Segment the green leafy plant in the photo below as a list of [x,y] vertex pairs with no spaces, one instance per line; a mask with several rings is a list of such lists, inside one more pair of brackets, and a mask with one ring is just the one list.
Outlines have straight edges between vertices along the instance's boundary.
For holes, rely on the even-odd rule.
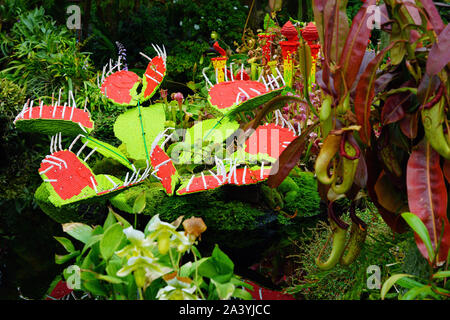
[[[62,264],[75,258],[75,264],[80,267],[81,290],[103,299],[158,299],[169,300],[228,299],[232,297],[251,299],[250,294],[241,287],[252,288],[234,274],[234,263],[216,246],[210,257],[202,257],[194,245],[206,226],[200,218],[191,218],[183,221],[184,231],[176,231],[183,218],[179,218],[171,224],[161,221],[158,215],[154,216],[145,227],[143,232],[135,229],[124,219],[111,210],[103,226],[91,226],[79,223],[68,223],[63,225],[64,231],[83,244],[83,248],[79,251],[69,239],[62,237],[55,238],[68,252],[64,255],[55,255],[55,263]],[[186,256],[191,251],[194,261],[186,261]],[[134,204],[138,211],[142,209],[138,198]],[[70,277],[69,268],[64,271],[66,278]]]
[[[443,266],[437,269],[433,268],[439,251],[439,243],[437,247],[433,248],[431,238],[426,227],[419,217],[414,214],[406,211],[402,216],[408,224],[414,231],[416,236],[421,239],[425,246],[430,260],[429,265],[429,278],[423,278],[413,275],[404,273],[395,274],[385,281],[381,289],[381,299],[385,299],[394,284],[398,285],[405,290],[397,295],[399,300],[411,300],[434,299],[441,300],[450,298],[450,287],[446,279],[450,277],[450,272],[448,269],[449,258]],[[442,240],[442,233],[440,238]]]
[[92,68],[88,54],[80,51],[80,45],[74,36],[66,28],[56,25],[56,22],[46,15],[42,7],[28,12],[22,13],[17,21],[8,33],[9,42],[8,47],[9,54],[2,59],[7,61],[8,67],[1,71],[2,75],[17,84],[26,87],[27,95],[37,97],[48,96],[62,88],[73,90],[83,88],[83,82],[93,77]]

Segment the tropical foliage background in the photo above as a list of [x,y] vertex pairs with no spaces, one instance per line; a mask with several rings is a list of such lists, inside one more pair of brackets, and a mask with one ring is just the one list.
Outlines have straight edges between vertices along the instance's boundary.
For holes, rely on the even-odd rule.
[[[70,1],[5,0],[0,3],[0,112],[2,153],[0,171],[0,287],[0,299],[43,299],[67,274],[67,266],[73,262],[93,270],[103,278],[82,279],[92,284],[83,288],[89,295],[117,299],[191,298],[196,297],[215,299],[249,298],[245,277],[267,288],[300,299],[447,299],[450,293],[448,281],[449,243],[447,192],[450,153],[443,134],[448,134],[447,115],[450,99],[448,53],[450,5],[417,0],[410,7],[395,1],[377,1],[382,11],[382,28],[360,33],[354,31],[368,19],[367,7],[376,1],[255,1],[250,0]],[[304,133],[280,160],[281,172],[254,189],[239,192],[225,190],[159,201],[138,189],[131,197],[134,215],[119,214],[104,204],[81,204],[76,211],[86,224],[81,234],[59,223],[43,212],[35,199],[35,193],[42,181],[37,173],[40,161],[47,155],[49,136],[18,131],[13,122],[27,99],[52,99],[62,87],[63,92],[73,91],[80,106],[89,97],[89,110],[95,122],[94,138],[114,145],[118,143],[113,131],[114,122],[125,109],[105,98],[97,88],[97,78],[105,64],[120,57],[129,69],[142,77],[148,62],[138,53],[154,56],[153,43],[164,44],[167,51],[167,76],[153,101],[170,104],[169,120],[178,127],[189,128],[197,121],[217,118],[208,107],[203,70],[210,66],[215,40],[237,61],[247,61],[258,55],[257,34],[266,30],[268,13],[279,32],[287,21],[298,22],[298,28],[313,20],[320,35],[321,52],[316,76],[311,86],[306,85],[310,76],[301,65],[303,51],[297,52],[294,90],[286,97],[268,103],[238,118],[242,128],[256,127],[262,119],[270,119],[278,108],[289,121],[302,124]],[[325,139],[333,135],[353,138],[365,164],[350,182],[351,189],[332,195],[316,170],[321,151],[333,148]],[[334,255],[327,244],[338,232],[356,221],[366,229],[353,263],[321,267],[316,256]],[[151,265],[156,281],[149,283],[134,269],[123,267],[120,257],[128,262],[135,249],[160,251],[156,256],[163,263]],[[195,246],[198,234],[186,241],[180,221],[169,227],[163,222],[172,222],[182,215],[187,218],[200,215],[209,229]],[[68,30],[66,7],[76,4],[81,8],[82,26],[80,30]],[[383,288],[368,287],[368,266],[379,266]],[[178,250],[175,263],[165,247],[164,231],[174,236],[172,245],[189,244]],[[96,158],[94,172],[101,174],[118,170],[113,162]],[[137,238],[158,240],[151,249],[133,242]],[[179,291],[160,291],[165,282],[173,284]],[[425,195],[432,197],[424,206],[416,200]],[[165,267],[178,272],[163,278]],[[340,160],[341,155],[328,159],[327,165]],[[439,105],[443,114],[431,113]],[[287,195],[293,190],[296,196],[294,200]],[[148,268],[144,260],[135,264]],[[427,124],[427,118],[432,119],[431,130]],[[344,233],[344,244],[351,235]]]

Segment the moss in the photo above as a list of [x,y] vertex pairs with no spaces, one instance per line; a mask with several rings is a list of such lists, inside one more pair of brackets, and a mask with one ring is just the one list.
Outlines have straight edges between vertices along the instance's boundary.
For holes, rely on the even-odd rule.
[[258,225],[258,219],[266,214],[263,211],[244,202],[238,201],[226,201],[224,195],[223,190],[213,190],[181,197],[176,196],[172,197],[167,197],[156,206],[155,211],[160,214],[161,220],[172,221],[183,214],[187,218],[193,216],[202,217],[209,229],[225,231],[238,231],[255,229]]
[[281,214],[280,213],[277,217],[278,222],[282,225],[290,225],[292,222],[292,220],[286,216]]
[[265,201],[270,208],[274,209],[278,207],[281,208],[284,206],[283,200],[279,192],[275,189],[271,188],[265,184],[261,184],[261,189],[264,195]]
[[188,218],[192,216],[202,217],[209,229],[221,231],[236,231],[251,230],[257,228],[260,222],[260,218],[267,214],[263,211],[247,203],[239,201],[227,201],[224,191],[220,189],[212,190],[194,194],[187,196],[167,196],[159,183],[145,185],[139,185],[128,189],[110,199],[112,205],[118,209],[132,214],[133,205],[135,200],[142,192],[146,192],[146,206],[142,214],[151,215],[159,214],[161,219],[165,221],[172,221],[181,216]]
[[423,279],[426,279],[429,274],[428,261],[423,257],[418,249],[413,236],[411,235],[408,239],[406,246],[406,250],[404,260],[402,266],[402,272],[405,273],[414,275]]
[[317,190],[317,181],[312,173],[306,172],[301,172],[296,176],[292,175],[291,178],[292,180],[298,187],[297,193],[295,197],[287,198],[291,195],[286,195],[285,200],[284,208],[283,210],[291,214],[295,213],[297,210],[297,217],[307,217],[314,216],[320,213],[320,198],[319,194]]
[[278,187],[277,189],[284,194],[293,191],[299,191],[300,187],[298,185],[292,178],[288,176]]
[[[202,237],[201,245],[207,250],[212,249],[214,244],[217,243],[222,247],[230,249],[248,249],[255,253],[254,247],[264,249],[264,244],[270,242],[278,225],[276,219],[276,214],[265,207],[261,207],[257,204],[254,205],[243,201],[229,198],[229,193],[245,192],[238,189],[241,187],[235,187],[235,190],[225,190],[221,188],[198,193],[187,196],[168,196],[159,188],[154,187],[151,194],[147,193],[147,202],[146,207],[143,213],[149,215],[159,214],[162,221],[174,221],[180,216],[187,218],[194,216],[202,218],[207,226],[207,230]],[[127,206],[132,206],[133,201],[130,199]]]
[[146,206],[143,212],[145,214],[153,216],[157,213],[157,208],[162,202],[166,197],[161,184],[157,183],[151,183],[149,184],[143,184],[132,187],[122,192],[110,199],[111,204],[118,209],[129,213],[133,213],[133,206],[136,199],[142,192],[146,192]]

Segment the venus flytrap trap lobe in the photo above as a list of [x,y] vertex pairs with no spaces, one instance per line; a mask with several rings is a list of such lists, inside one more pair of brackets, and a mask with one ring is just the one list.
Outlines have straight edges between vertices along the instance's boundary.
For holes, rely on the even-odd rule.
[[113,192],[119,191],[124,188],[140,183],[148,176],[149,167],[148,165],[143,175],[139,175],[139,170],[134,172],[129,180],[127,175],[124,182],[115,177],[106,175],[94,175],[86,162],[97,149],[93,148],[86,156],[83,161],[79,158],[83,150],[88,144],[88,140],[83,144],[76,154],[71,151],[80,137],[87,138],[78,134],[68,149],[62,150],[61,133],[51,138],[50,150],[50,154],[42,161],[39,173],[45,184],[48,191],[50,192],[49,201],[57,207],[97,196],[103,196]]
[[[149,60],[149,63],[142,79],[132,71],[124,70],[120,70],[121,64],[120,55],[116,65],[112,66],[112,61],[110,60],[109,64],[105,65],[102,72],[101,84],[100,88],[102,93],[115,104],[127,106],[136,106],[140,102],[144,102],[154,95],[164,78],[166,71],[166,64],[167,54],[164,46],[152,45],[158,55],[152,59],[140,51],[140,55]],[[136,90],[142,85],[139,92]],[[115,68],[117,71],[113,72]]]
[[21,112],[15,118],[14,123],[18,129],[27,132],[33,132],[37,131],[51,135],[59,132],[63,132],[68,135],[75,135],[79,133],[85,133],[87,134],[94,129],[94,123],[91,119],[90,114],[85,108],[83,109],[77,108],[72,91],[69,91],[68,98],[68,102],[61,105],[59,97],[55,104],[48,105],[42,100],[39,105],[33,107],[34,100],[25,103]]

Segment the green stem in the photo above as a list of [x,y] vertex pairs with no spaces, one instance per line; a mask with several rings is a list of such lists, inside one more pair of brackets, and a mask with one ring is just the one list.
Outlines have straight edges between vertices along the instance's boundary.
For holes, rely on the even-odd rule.
[[185,116],[183,118],[182,124],[182,128],[187,128],[188,123],[189,121],[189,117]]
[[142,293],[142,288],[140,287],[138,287],[139,294],[140,298],[140,300],[144,300],[143,291]]
[[184,118],[183,114],[182,103],[178,103],[178,108],[177,115],[179,110],[179,112],[182,120],[181,119],[181,124],[184,124]]
[[176,111],[174,107],[172,106],[170,106],[172,116],[172,120],[175,124],[176,127],[177,120],[176,115]]
[[167,97],[165,98],[164,99],[164,107],[165,113],[169,114],[168,105]]
[[178,273],[178,267],[175,263],[173,258],[172,251],[173,250],[169,249],[169,255],[170,259],[173,269],[177,271]]
[[195,278],[196,290],[200,296],[201,296],[203,300],[206,300],[205,297],[200,289],[198,282],[198,274],[197,257],[195,253],[194,254],[195,269]]
[[238,113],[238,114],[240,118],[242,123],[246,123],[246,119],[242,112]]
[[224,115],[221,119],[220,118],[213,127],[213,128],[210,129],[204,138],[203,140],[204,142],[212,131],[213,130],[214,130],[217,125],[224,119],[226,115]]
[[177,269],[177,275],[179,272],[179,270],[178,266],[180,265],[181,256],[183,256],[179,253],[177,253],[177,260],[176,258],[177,262],[176,261]]
[[304,163],[308,163],[307,162],[309,158],[309,154],[312,147],[313,141],[310,141],[310,142],[306,151],[304,159]]
[[302,0],[298,0],[298,7],[297,18],[299,21],[303,21],[303,5]]
[[143,139],[145,149],[147,160],[149,160],[149,156],[146,143],[145,134],[143,126],[143,124],[141,110],[139,100],[138,103],[138,109],[140,121],[141,128]]

